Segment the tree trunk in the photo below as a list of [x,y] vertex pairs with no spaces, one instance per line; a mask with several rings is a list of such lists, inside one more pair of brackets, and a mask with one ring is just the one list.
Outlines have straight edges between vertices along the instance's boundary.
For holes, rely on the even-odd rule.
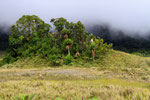
[[70,54],[70,45],[67,45],[66,48],[68,50],[68,54]]
[[94,61],[95,55],[95,49],[92,50],[92,56]]
[[70,56],[70,49],[68,47],[68,53]]

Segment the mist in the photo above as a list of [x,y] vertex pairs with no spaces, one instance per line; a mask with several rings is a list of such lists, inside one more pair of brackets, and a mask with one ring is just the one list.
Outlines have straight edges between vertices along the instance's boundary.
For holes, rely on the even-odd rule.
[[0,0],[0,26],[10,26],[16,22],[22,15],[36,15],[38,16],[46,22],[49,23],[50,19],[53,18],[63,17],[71,21],[75,22],[79,20],[83,22],[87,28],[92,27],[96,25],[100,25],[107,24],[111,30],[119,30],[124,31],[125,34],[131,35],[138,34],[141,36],[145,36],[149,34],[150,34],[150,10],[149,12],[150,6],[150,0]]

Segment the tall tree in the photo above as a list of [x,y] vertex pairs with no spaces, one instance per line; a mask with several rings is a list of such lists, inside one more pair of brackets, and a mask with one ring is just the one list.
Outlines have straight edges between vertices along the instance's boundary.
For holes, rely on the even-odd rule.
[[56,29],[59,33],[65,28],[68,26],[69,22],[65,19],[62,17],[60,18],[53,19],[55,18],[51,19],[50,23],[51,21],[54,25]]
[[[36,46],[36,41],[40,41],[38,40],[45,35],[47,35],[51,26],[45,23],[37,16],[33,15],[25,15],[23,16],[17,21],[15,25],[12,25],[11,30],[11,34],[9,40],[10,49],[13,49],[10,51],[14,51],[14,57],[20,55],[22,55],[22,52],[21,51],[29,48],[32,43],[34,43]],[[27,43],[31,43],[30,45]],[[21,47],[23,48],[20,48]],[[23,50],[20,50],[21,49]]]

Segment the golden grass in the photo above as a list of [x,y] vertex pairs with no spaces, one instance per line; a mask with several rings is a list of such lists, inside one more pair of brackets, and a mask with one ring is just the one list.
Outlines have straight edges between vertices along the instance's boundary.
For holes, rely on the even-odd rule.
[[[35,94],[35,96],[33,100],[55,100],[55,98],[59,97],[64,99],[65,100],[86,100],[91,97],[96,97],[100,100],[149,100],[150,96],[150,83],[147,81],[142,82],[136,81],[129,79],[126,80],[114,78],[114,75],[110,78],[105,79],[104,75],[108,74],[104,72],[108,70],[112,70],[111,68],[107,68],[107,70],[103,69],[93,68],[73,68],[69,69],[53,68],[39,68],[41,69],[36,68],[32,69],[19,69],[13,68],[11,69],[1,69],[0,72],[0,79],[5,81],[0,83],[0,100],[14,100],[13,97],[15,96],[19,96],[19,94],[26,94],[28,95]],[[66,71],[64,70],[74,71],[78,70],[79,72],[76,74],[85,73],[95,75],[89,79],[84,76],[83,77],[73,76],[69,74],[70,75],[64,75],[62,74],[58,75],[54,73],[52,74],[47,73],[43,73],[41,78],[40,76],[43,71],[56,71],[60,72],[62,70]],[[34,71],[36,73],[29,73],[30,71]],[[18,73],[24,73],[23,75],[19,75]],[[127,69],[125,70],[128,72],[132,72],[131,70],[127,71]],[[94,79],[95,77],[100,78],[98,79]],[[18,75],[13,75],[13,73],[17,74]],[[99,76],[100,74],[100,77],[96,77]],[[109,73],[108,76],[110,76]]]
[[53,100],[57,97],[60,97],[66,100],[88,100],[86,99],[92,97],[96,97],[100,100],[149,100],[150,96],[150,89],[148,89],[146,88],[150,86],[150,84],[146,83],[142,84],[137,82],[128,82],[120,80],[114,79],[110,80],[104,79],[100,80],[95,80],[91,81],[87,80],[83,80],[75,81],[77,80],[71,81],[47,81],[43,80],[33,81],[14,81],[2,83],[0,83],[0,100],[14,100],[13,96],[17,96],[21,93],[22,94],[35,94],[35,96],[34,100]]
[[109,54],[106,55],[102,61],[102,66],[104,65],[106,67],[110,67],[108,66],[115,67],[120,67],[118,68],[123,67],[128,67],[132,68],[131,67],[135,68],[144,67],[148,67],[148,66],[144,57],[142,57],[138,56],[123,52],[114,50],[111,50]]

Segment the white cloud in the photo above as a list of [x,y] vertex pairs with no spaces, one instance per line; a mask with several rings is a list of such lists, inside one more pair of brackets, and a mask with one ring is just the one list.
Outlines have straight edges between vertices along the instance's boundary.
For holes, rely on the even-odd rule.
[[91,23],[91,22],[95,23],[99,23],[104,22],[109,23],[112,27],[121,29],[125,30],[134,31],[146,32],[150,30],[150,10],[149,12],[150,6],[150,0],[0,0],[0,23],[7,23],[11,25],[23,15],[26,14],[33,14],[37,15],[47,22],[52,18],[59,17],[64,17],[72,21],[82,20],[85,23]]

